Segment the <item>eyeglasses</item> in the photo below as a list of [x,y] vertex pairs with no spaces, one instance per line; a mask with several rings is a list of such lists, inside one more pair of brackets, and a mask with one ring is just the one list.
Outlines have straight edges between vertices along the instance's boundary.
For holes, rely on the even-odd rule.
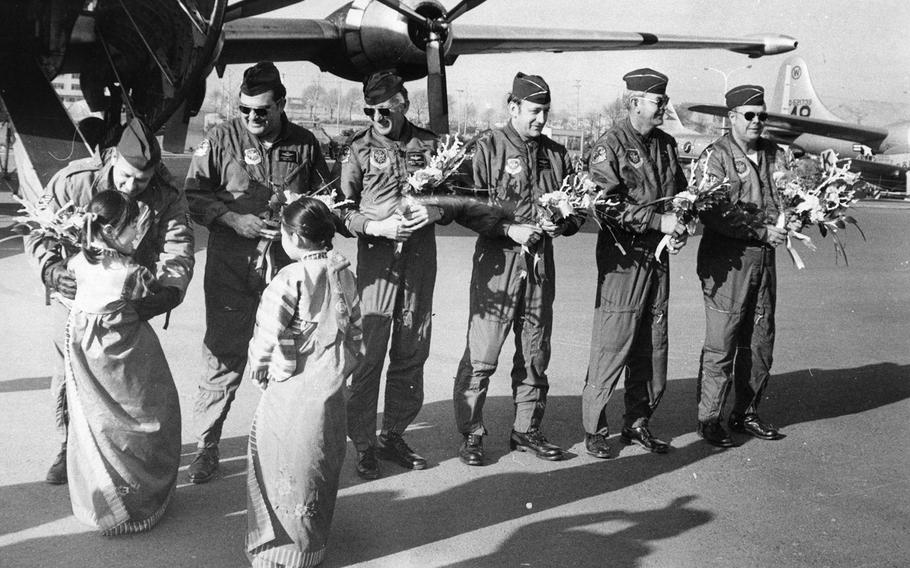
[[383,117],[389,117],[394,109],[390,108],[376,108],[364,107],[363,111],[370,119],[374,119],[374,114],[377,113]]
[[669,97],[665,96],[660,97],[656,99],[654,99],[644,96],[637,96],[636,98],[646,100],[656,105],[658,109],[666,108],[669,102]]
[[742,115],[747,122],[751,122],[756,116],[760,122],[765,122],[769,116],[767,112],[760,112],[758,113],[751,111],[743,113],[737,111],[733,111],[738,114]]
[[243,115],[248,115],[252,112],[259,118],[265,118],[268,114],[270,109],[268,107],[264,108],[254,108],[242,105],[238,105],[239,112]]

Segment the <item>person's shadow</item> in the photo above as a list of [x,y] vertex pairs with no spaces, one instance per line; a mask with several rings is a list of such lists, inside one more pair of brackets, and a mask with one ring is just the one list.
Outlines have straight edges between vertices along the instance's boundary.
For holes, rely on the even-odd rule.
[[[433,468],[461,467],[442,492],[417,489],[406,498],[389,489],[373,490],[353,474],[354,452],[349,445],[326,563],[327,568],[374,560],[528,516],[527,503],[532,503],[534,514],[604,496],[603,511],[590,512],[600,501],[578,503],[583,513],[524,523],[492,552],[455,563],[452,567],[500,567],[528,557],[538,566],[600,566],[604,549],[610,551],[611,566],[635,566],[652,551],[652,543],[712,522],[712,513],[699,509],[690,494],[673,495],[655,510],[624,511],[608,506],[609,494],[690,465],[721,451],[699,441],[679,446],[663,457],[623,446],[618,459],[604,461],[573,455],[567,462],[545,465],[524,454],[531,465],[520,471],[493,474],[501,469],[468,468],[454,460],[460,438],[454,430],[451,400],[427,403],[417,420],[426,426],[408,431],[407,440],[430,460],[430,471],[413,473],[383,461],[385,476],[412,475],[415,484],[424,483],[419,476],[433,476]],[[176,498],[159,524],[148,533],[107,539],[90,532],[41,536],[55,531],[54,522],[72,532],[67,486],[54,487],[38,482],[0,487],[0,558],[3,566],[34,566],[230,567],[248,565],[243,552],[246,527],[246,436],[223,440],[220,477],[205,485],[188,485],[182,469]],[[882,363],[854,368],[826,370],[815,369],[774,375],[761,415],[786,430],[788,426],[869,411],[910,398],[909,365]],[[695,378],[672,381],[652,424],[657,435],[672,440],[695,430]],[[544,425],[548,438],[566,448],[581,442],[580,396],[551,397]],[[488,398],[486,409],[491,435],[486,438],[491,463],[509,454],[506,442],[512,411],[511,399],[501,396]],[[616,520],[622,528],[608,536],[583,527]],[[610,408],[611,423],[616,429],[623,394],[616,392]],[[192,460],[194,446],[184,446],[183,468]]]

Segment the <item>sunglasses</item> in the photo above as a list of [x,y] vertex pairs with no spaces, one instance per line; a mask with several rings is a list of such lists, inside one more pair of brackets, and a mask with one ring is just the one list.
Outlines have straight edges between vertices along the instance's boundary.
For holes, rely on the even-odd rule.
[[640,96],[635,98],[646,100],[656,105],[658,109],[666,108],[669,102],[669,97],[662,97],[655,99],[643,96]]
[[248,115],[252,112],[259,118],[266,118],[269,112],[269,108],[254,108],[242,105],[239,105],[239,112],[243,115]]
[[760,122],[765,122],[769,116],[767,112],[761,112],[757,113],[751,111],[743,113],[737,111],[733,111],[742,115],[747,122],[751,122],[756,116]]
[[364,107],[363,111],[370,119],[374,119],[374,114],[377,113],[383,117],[389,117],[394,110],[390,108],[374,108]]

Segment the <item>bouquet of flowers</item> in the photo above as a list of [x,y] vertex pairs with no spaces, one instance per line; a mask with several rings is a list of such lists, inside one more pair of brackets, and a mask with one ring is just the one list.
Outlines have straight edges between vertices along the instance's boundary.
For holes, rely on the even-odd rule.
[[477,135],[466,143],[462,142],[457,136],[445,135],[440,141],[435,154],[431,156],[429,162],[426,166],[410,174],[407,180],[407,185],[403,190],[406,200],[410,195],[430,193],[445,182],[452,174],[456,172],[464,160],[468,150],[478,140]]
[[[815,225],[824,239],[830,231],[834,240],[836,260],[842,256],[846,265],[847,259],[844,244],[837,234],[838,229],[845,229],[848,223],[855,226],[865,241],[865,235],[854,217],[847,215],[847,210],[856,200],[854,186],[859,179],[859,175],[849,171],[850,164],[849,160],[839,166],[836,154],[831,150],[825,150],[815,164],[815,171],[801,169],[789,153],[787,171],[775,172],[774,178],[781,200],[782,209],[777,222],[778,228],[785,228],[789,220],[795,219],[806,225]],[[800,240],[811,250],[817,249],[808,236],[799,232],[788,231],[787,247],[798,270],[805,266],[798,254],[792,246],[791,237]]]
[[[707,174],[707,166],[710,156],[710,151],[705,158],[698,163],[702,169],[701,181],[696,185],[696,165],[692,170],[687,189],[671,197],[657,201],[669,201],[671,212],[676,214],[678,222],[685,226],[685,233],[694,234],[696,229],[699,212],[710,208],[728,198],[724,190],[730,187],[726,178],[718,182],[714,177]],[[664,235],[655,251],[655,258],[659,261],[663,251],[677,235]]]
[[12,229],[16,234],[1,240],[1,242],[29,234],[35,234],[42,238],[51,239],[61,244],[61,253],[65,259],[70,257],[80,249],[85,222],[85,210],[81,207],[76,207],[72,201],[67,202],[64,206],[57,210],[52,210],[49,205],[50,197],[46,196],[42,198],[35,204],[13,195],[22,207],[19,211],[20,215],[13,219],[16,224]]

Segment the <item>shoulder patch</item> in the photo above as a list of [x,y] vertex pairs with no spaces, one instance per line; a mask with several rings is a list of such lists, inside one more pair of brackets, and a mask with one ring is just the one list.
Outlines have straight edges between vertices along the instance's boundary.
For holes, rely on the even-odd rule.
[[592,165],[600,163],[607,159],[607,152],[605,146],[600,144],[594,147],[591,157],[591,161]]
[[261,163],[262,159],[259,151],[255,148],[245,148],[244,151],[244,161],[249,165],[257,165]]
[[389,166],[390,162],[387,150],[388,149],[375,147],[370,150],[370,162],[371,166],[381,169],[385,169]]

